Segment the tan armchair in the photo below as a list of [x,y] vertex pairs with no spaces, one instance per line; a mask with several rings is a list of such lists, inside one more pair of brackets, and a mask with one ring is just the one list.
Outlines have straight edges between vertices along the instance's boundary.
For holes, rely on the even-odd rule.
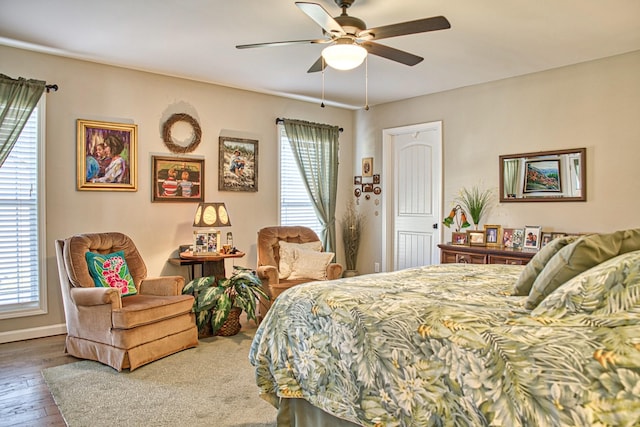
[[[280,241],[285,241],[291,243],[301,243],[320,242],[319,238],[315,232],[307,227],[297,226],[274,226],[262,228],[258,231],[257,248],[257,274],[262,281],[265,292],[270,296],[270,300],[260,299],[258,320],[262,320],[266,314],[274,300],[284,291],[299,284],[317,280],[313,278],[306,278],[284,279],[280,278]],[[326,280],[333,280],[341,277],[343,270],[343,265],[336,263],[330,263],[326,269]]]
[[[67,332],[65,352],[78,358],[94,360],[110,366],[119,371],[128,368],[132,370],[163,357],[198,345],[198,334],[192,310],[193,296],[181,294],[185,279],[180,276],[169,276],[147,279],[147,269],[131,238],[121,233],[111,232],[79,235],[55,242],[57,260],[66,320]],[[96,287],[88,269],[85,253],[109,254],[120,250],[124,251],[124,257],[137,291],[136,295],[121,296],[120,290],[108,287]]]

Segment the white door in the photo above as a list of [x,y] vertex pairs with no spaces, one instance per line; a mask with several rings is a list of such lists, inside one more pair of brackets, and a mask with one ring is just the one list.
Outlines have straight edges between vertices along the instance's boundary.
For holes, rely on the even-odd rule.
[[435,122],[383,130],[383,169],[385,180],[385,197],[383,241],[383,265],[388,272],[416,266],[435,264],[439,263],[439,252],[437,246],[440,241],[442,178],[442,122]]

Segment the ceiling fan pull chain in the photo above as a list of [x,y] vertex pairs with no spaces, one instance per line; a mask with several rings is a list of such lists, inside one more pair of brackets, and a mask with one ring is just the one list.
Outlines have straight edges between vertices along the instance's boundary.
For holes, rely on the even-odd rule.
[[365,59],[365,111],[369,111],[368,98],[368,55]]
[[321,108],[323,108],[325,107],[324,103],[325,91],[325,64],[323,56],[322,59],[322,95]]

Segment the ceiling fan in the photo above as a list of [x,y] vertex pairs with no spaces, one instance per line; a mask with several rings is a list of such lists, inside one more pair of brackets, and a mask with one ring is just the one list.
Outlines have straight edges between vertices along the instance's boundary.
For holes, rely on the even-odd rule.
[[360,65],[368,54],[375,55],[410,66],[416,65],[425,58],[394,48],[377,43],[378,40],[399,36],[447,29],[451,27],[449,22],[443,15],[372,28],[367,28],[365,22],[359,18],[347,15],[347,10],[356,0],[333,0],[342,10],[342,15],[333,18],[321,5],[309,2],[295,2],[296,6],[323,29],[324,38],[305,40],[296,40],[253,44],[237,45],[238,49],[279,46],[297,44],[330,44],[323,51],[321,57],[309,68],[308,73],[322,71],[328,65],[334,68],[347,70],[355,68]]

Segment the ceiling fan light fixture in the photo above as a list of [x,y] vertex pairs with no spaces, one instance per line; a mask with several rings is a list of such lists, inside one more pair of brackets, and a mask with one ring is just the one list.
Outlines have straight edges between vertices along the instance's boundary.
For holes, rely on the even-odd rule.
[[338,70],[350,70],[355,68],[362,64],[367,55],[367,50],[361,46],[352,42],[344,43],[339,42],[322,50],[322,56],[327,64],[331,67]]

